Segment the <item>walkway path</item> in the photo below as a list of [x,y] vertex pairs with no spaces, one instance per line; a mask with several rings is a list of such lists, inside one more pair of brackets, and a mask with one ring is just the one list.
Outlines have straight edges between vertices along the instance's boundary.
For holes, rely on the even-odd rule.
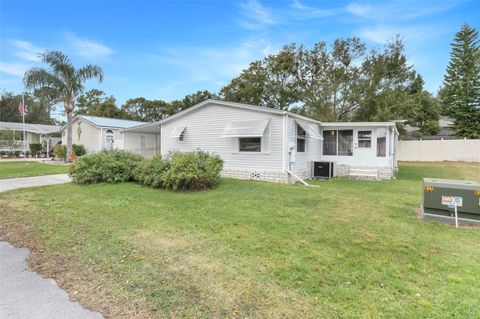
[[[44,319],[103,319],[102,315],[97,312],[93,312],[84,308],[78,303],[70,301],[67,293],[59,287],[53,279],[45,278],[34,272],[29,271],[26,261],[29,251],[24,248],[16,248],[8,243],[0,241],[0,318],[11,319],[25,319],[29,318]],[[70,182],[69,174],[57,174],[22,178],[0,179],[0,192],[21,188],[66,183]]]
[[0,192],[21,188],[40,186],[59,184],[66,183],[70,182],[71,180],[68,174],[56,174],[52,175],[46,175],[40,176],[26,177],[6,179],[0,179]]

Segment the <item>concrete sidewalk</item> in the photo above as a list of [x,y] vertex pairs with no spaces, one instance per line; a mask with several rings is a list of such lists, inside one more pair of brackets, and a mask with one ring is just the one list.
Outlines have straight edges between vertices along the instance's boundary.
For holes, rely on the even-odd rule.
[[100,319],[104,317],[97,312],[93,312],[82,307],[79,303],[70,301],[66,292],[59,288],[54,279],[43,278],[36,273],[28,270],[26,259],[29,254],[28,250],[24,248],[16,248],[5,242],[0,242],[0,318],[11,319],[29,318],[44,319],[62,319],[66,318],[73,319]]
[[57,184],[61,184],[71,182],[71,180],[68,174],[55,174],[53,175],[48,175],[29,177],[25,177],[6,179],[0,179],[0,192],[2,192],[20,188],[24,188],[31,187],[51,185]]

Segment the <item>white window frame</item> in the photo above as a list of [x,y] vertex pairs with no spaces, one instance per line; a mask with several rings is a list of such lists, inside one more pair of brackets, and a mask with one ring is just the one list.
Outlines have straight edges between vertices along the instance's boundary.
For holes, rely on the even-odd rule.
[[[297,153],[308,153],[308,134],[306,130],[300,125],[297,123],[295,123],[295,148]],[[304,151],[299,151],[298,148],[298,141],[299,139],[304,140]],[[305,132],[305,136],[303,137],[299,136],[298,134],[298,130],[299,128]]]
[[[114,141],[114,131],[109,129],[105,131],[105,141],[108,142],[113,143]],[[108,138],[111,137],[111,139]],[[110,132],[112,133],[109,133]]]
[[[357,142],[358,148],[366,149],[370,149],[372,148],[373,140],[373,130],[369,129],[371,130],[358,130],[357,133]],[[370,137],[368,138],[360,138],[360,132],[370,132]],[[361,146],[360,140],[361,141],[370,141],[370,146]]]
[[[238,152],[243,154],[247,153],[248,154],[258,154],[262,153],[263,147],[262,148],[264,138],[262,137],[239,137],[237,138],[238,148]],[[260,139],[260,145],[259,143],[260,149],[259,151],[242,151],[240,148],[240,140],[243,139],[258,139],[256,138]]]

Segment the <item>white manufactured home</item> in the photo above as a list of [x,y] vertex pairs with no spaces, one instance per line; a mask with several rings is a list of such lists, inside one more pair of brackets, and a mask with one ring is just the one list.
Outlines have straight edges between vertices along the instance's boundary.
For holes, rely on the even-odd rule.
[[280,182],[288,182],[298,178],[307,179],[319,177],[345,176],[375,178],[392,178],[396,167],[396,149],[398,133],[394,122],[376,122],[324,123],[290,112],[238,103],[213,100],[207,100],[160,121],[124,129],[122,133],[151,134],[160,135],[160,153],[166,155],[173,151],[192,151],[201,150],[219,155],[225,160],[222,175],[236,178],[268,180]]
[[[140,126],[146,124],[145,122],[100,117],[83,115],[76,115],[72,121],[72,144],[83,144],[88,153],[115,148],[118,149],[123,149],[146,156],[150,156],[160,152],[160,138],[159,131],[150,133],[138,133],[133,131],[127,132],[123,132],[124,129]],[[62,138],[62,143],[66,145],[66,125],[61,128]]]

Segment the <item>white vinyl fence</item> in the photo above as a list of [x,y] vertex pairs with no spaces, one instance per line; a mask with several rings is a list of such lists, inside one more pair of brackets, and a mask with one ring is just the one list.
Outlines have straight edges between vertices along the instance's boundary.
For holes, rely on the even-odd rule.
[[398,143],[398,161],[453,161],[476,162],[480,162],[480,139],[459,139],[457,140],[400,140]]

